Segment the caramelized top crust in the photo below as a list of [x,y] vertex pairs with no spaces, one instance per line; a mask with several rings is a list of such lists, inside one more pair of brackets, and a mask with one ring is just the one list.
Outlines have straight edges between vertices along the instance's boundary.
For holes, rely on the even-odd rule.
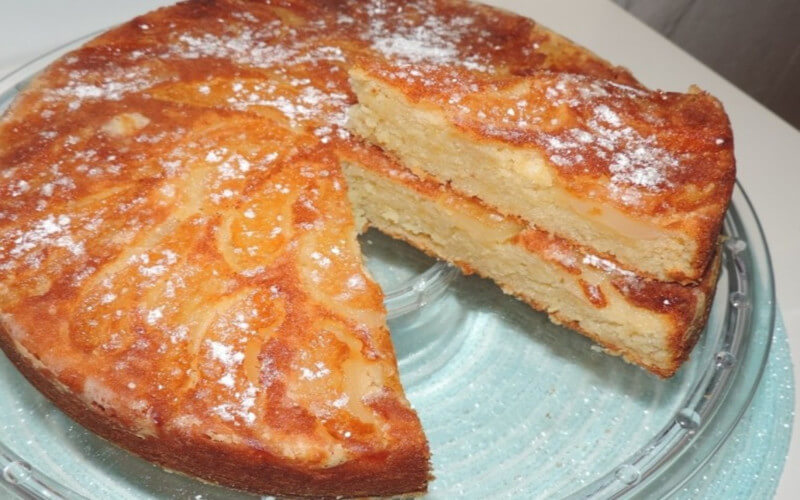
[[169,121],[159,120],[157,110],[127,99],[138,115],[127,114],[131,122],[151,121],[140,130],[113,138],[100,122],[83,124],[94,133],[76,142],[61,136],[61,148],[38,152],[25,167],[27,184],[15,181],[10,189],[25,190],[3,201],[26,208],[4,222],[0,237],[2,275],[0,305],[7,326],[15,325],[15,340],[51,371],[61,383],[141,435],[205,435],[226,445],[251,447],[254,443],[270,456],[304,467],[329,468],[366,454],[415,446],[424,460],[426,445],[417,420],[404,399],[388,334],[380,290],[362,270],[343,179],[334,160],[265,118],[201,109],[179,109],[164,101],[158,107],[173,113]]
[[[20,350],[28,353],[62,385],[137,434],[205,436],[232,447],[250,447],[297,468],[325,469],[361,457],[406,449],[427,460],[427,446],[418,421],[402,395],[378,289],[362,269],[343,180],[336,158],[357,146],[343,127],[347,108],[354,103],[346,72],[357,60],[399,65],[434,76],[444,71],[490,85],[504,85],[513,74],[555,80],[560,71],[587,75],[614,92],[643,92],[627,71],[614,67],[526,19],[490,8],[454,1],[192,0],[142,16],[104,34],[50,66],[21,94],[0,122],[0,321]],[[676,106],[690,104],[680,120],[698,124],[719,113],[710,103],[702,115],[688,97],[667,97]],[[572,167],[560,170],[578,180],[595,178],[602,169]],[[420,98],[439,100],[448,83],[440,81]],[[731,138],[719,131],[685,146],[703,149],[711,137]],[[649,108],[624,106],[616,113],[647,113]],[[418,94],[421,83],[405,88]]]

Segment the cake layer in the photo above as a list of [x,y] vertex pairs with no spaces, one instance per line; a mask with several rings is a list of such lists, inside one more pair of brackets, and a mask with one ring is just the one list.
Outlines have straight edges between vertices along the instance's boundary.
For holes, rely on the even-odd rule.
[[414,172],[432,176],[506,214],[519,216],[540,228],[580,244],[592,252],[615,259],[643,275],[666,281],[693,282],[700,280],[712,256],[734,180],[731,132],[727,117],[717,101],[699,90],[684,94],[655,92],[593,76],[537,71],[526,77],[490,75],[450,67],[410,69],[377,58],[351,71],[351,84],[360,102],[350,112],[348,127],[359,135],[393,153]]
[[583,333],[608,350],[663,377],[671,376],[688,356],[704,325],[713,295],[720,262],[718,251],[699,283],[694,286],[660,282],[640,277],[612,261],[580,250],[564,240],[528,226],[517,218],[502,215],[473,198],[468,198],[433,180],[421,178],[391,160],[380,157],[373,152],[346,155],[344,169],[355,211],[368,224],[390,235],[403,239],[437,257],[454,263],[468,273],[474,272],[495,281],[505,292],[516,296],[548,314],[553,321]]

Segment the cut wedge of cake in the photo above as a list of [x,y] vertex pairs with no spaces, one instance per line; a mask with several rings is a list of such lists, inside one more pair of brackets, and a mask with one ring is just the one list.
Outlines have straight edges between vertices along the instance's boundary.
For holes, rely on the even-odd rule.
[[430,178],[421,178],[388,157],[381,159],[373,153],[363,151],[344,158],[344,171],[348,180],[350,197],[357,214],[367,224],[395,237],[402,239],[434,256],[454,263],[468,274],[475,273],[493,280],[506,292],[548,313],[553,321],[583,333],[607,349],[663,377],[671,377],[688,356],[705,324],[720,266],[719,250],[715,244],[714,257],[698,285],[683,285],[642,278],[613,261],[588,253],[564,240],[529,226],[518,218],[503,215],[473,198],[467,197]]
[[[356,217],[462,267],[495,279],[502,287],[611,350],[665,377],[675,372],[702,328],[717,274],[716,239],[733,176],[729,129],[716,102],[703,94],[683,96],[647,93],[629,73],[525,18],[484,6],[453,0],[284,1],[190,0],[137,18],[103,34],[55,62],[30,83],[0,120],[0,348],[35,386],[75,420],[108,440],[167,468],[234,488],[279,496],[361,497],[421,494],[428,488],[430,451],[419,420],[402,392],[380,292],[363,267],[356,238]],[[577,129],[597,111],[609,130],[617,118],[674,155],[691,150],[709,160],[702,180],[682,157],[676,171],[620,170],[619,191],[602,188],[612,166],[593,163],[585,176],[576,165],[560,165],[553,150],[530,157],[534,135],[514,135],[521,111],[541,104],[557,131]],[[448,161],[427,162],[432,141],[421,137],[419,158],[400,148],[409,140],[409,122],[394,122],[381,114],[400,109],[430,138],[444,138],[438,160],[481,156],[474,185],[433,170],[440,181],[417,175],[345,129],[348,110],[357,103],[348,75],[355,66],[355,90],[363,100],[352,124],[361,134],[393,151],[417,173]],[[562,211],[551,212],[554,236],[528,226],[536,217],[530,210],[549,200]],[[456,120],[452,105],[474,110],[477,99],[501,113]],[[569,108],[582,94],[602,94],[607,111]],[[510,156],[521,169],[498,186],[503,169],[488,170]],[[579,134],[541,145],[561,149],[583,143]],[[419,76],[426,88],[394,85]],[[649,132],[647,119],[664,119],[663,126]],[[584,152],[559,151],[566,163]],[[649,275],[693,284],[660,283]],[[519,198],[503,204],[505,193]]]
[[600,77],[543,70],[527,76],[498,76],[451,67],[413,68],[376,58],[351,71],[351,83],[360,103],[351,110],[349,126],[353,131],[390,152],[415,173],[431,176],[489,205],[605,257],[613,258],[642,275],[665,281],[694,282],[701,280],[713,254],[735,178],[730,125],[720,103],[708,94],[695,90],[687,94],[655,92]]

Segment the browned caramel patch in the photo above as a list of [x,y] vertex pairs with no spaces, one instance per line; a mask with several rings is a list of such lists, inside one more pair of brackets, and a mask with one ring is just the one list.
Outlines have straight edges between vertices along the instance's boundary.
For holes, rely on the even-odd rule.
[[586,298],[597,308],[603,308],[607,306],[608,302],[600,286],[587,283],[587,282],[581,279],[579,282]]

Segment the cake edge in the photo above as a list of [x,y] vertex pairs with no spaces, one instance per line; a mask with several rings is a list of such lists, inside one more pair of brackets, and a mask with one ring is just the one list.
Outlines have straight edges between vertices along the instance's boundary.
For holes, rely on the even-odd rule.
[[[198,435],[148,436],[138,436],[113,416],[96,410],[65,385],[45,366],[37,367],[37,359],[15,339],[11,332],[19,328],[6,314],[0,317],[0,348],[29,383],[68,417],[104,440],[169,472],[182,474],[205,483],[262,495],[292,496],[327,499],[401,495],[415,497],[424,495],[433,476],[429,448],[426,441],[423,451],[409,441],[403,448],[392,450],[393,456],[387,457],[384,451],[371,456],[359,456],[342,465],[327,469],[303,470],[280,464],[281,458],[273,457],[273,463],[262,460],[267,454],[254,447],[244,448],[227,447],[209,438],[197,439]],[[376,475],[375,471],[382,471],[381,477]]]

